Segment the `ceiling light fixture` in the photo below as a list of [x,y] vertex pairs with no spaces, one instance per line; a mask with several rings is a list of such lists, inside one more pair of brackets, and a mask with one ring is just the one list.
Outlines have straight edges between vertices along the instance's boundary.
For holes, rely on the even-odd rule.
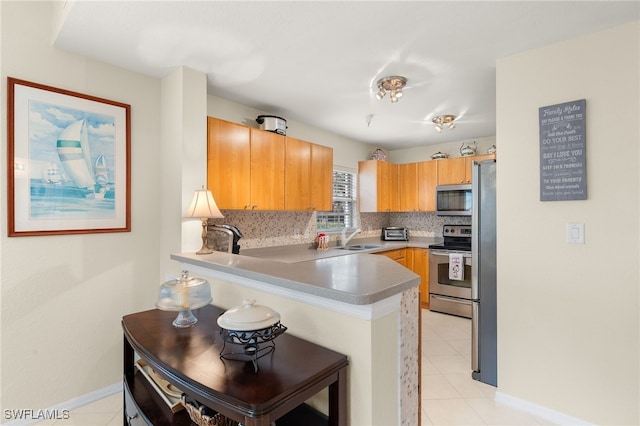
[[405,86],[407,82],[407,78],[400,76],[390,76],[379,79],[377,83],[378,91],[376,94],[376,98],[380,100],[385,96],[387,92],[390,92],[390,99],[392,103],[396,103],[399,98],[403,96],[403,92],[402,90]]
[[432,121],[435,125],[436,132],[442,132],[445,125],[450,129],[455,128],[455,123],[456,115],[441,115],[433,118]]

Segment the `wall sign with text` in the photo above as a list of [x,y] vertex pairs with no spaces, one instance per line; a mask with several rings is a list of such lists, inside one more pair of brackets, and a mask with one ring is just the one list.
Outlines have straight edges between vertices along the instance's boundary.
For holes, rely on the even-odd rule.
[[539,108],[540,150],[540,201],[581,200],[587,199],[586,173],[586,99],[573,101]]

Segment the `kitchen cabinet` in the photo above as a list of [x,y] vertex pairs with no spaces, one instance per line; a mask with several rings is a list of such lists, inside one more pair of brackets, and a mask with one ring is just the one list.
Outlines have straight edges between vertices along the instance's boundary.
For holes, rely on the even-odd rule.
[[399,201],[400,206],[398,211],[407,212],[419,210],[419,192],[418,163],[398,164],[399,175],[398,179]]
[[211,190],[218,207],[224,209],[244,209],[250,202],[250,170],[251,166],[250,155],[250,129],[242,125],[214,118],[208,116],[207,188]]
[[436,160],[438,163],[438,185],[469,184],[472,182],[472,165],[473,161],[480,161],[488,159],[495,159],[495,154],[486,154],[480,155]]
[[209,116],[208,121],[208,171],[207,184],[213,195],[219,208],[224,209],[284,210],[284,155],[285,143],[284,136],[274,133],[252,128],[218,119]]
[[402,249],[397,249],[380,252],[376,253],[376,254],[385,256],[395,261],[401,265],[407,268],[406,255],[406,250],[408,250],[404,248],[400,248]]
[[253,210],[308,210],[328,211],[332,210],[333,148],[328,147],[226,121],[208,116],[208,155],[207,162],[208,172],[207,183],[220,209]]
[[435,191],[438,181],[438,166],[440,160],[436,161],[432,160],[433,161],[425,161],[417,164],[418,190],[418,210],[422,212],[431,212],[435,211]]
[[436,160],[434,160],[439,162],[438,167],[438,185],[447,185],[468,183],[465,171],[466,163],[466,158],[462,157]]
[[399,211],[405,212],[410,211],[431,212],[435,211],[435,189],[437,185],[437,161],[423,161],[425,162],[398,164],[399,171],[398,188],[400,199],[400,204]]
[[410,269],[415,273],[420,276],[420,284],[419,288],[420,294],[420,304],[421,308],[429,309],[429,253],[428,249],[420,248],[408,248],[407,250],[412,252],[411,255],[413,262]]
[[429,276],[428,249],[412,247],[407,247],[405,256],[406,262],[406,267],[416,274],[420,276],[419,295],[420,298],[419,302],[420,308],[429,309]]
[[359,207],[361,212],[395,212],[399,211],[400,205],[400,200],[398,188],[398,165],[384,161],[376,160],[368,160],[358,162],[358,187]]
[[312,211],[328,211],[332,210],[333,148],[322,146],[291,137],[286,137],[285,152],[285,210]]
[[252,210],[284,210],[285,147],[285,137],[276,133],[251,128],[251,149],[250,198],[249,205]]

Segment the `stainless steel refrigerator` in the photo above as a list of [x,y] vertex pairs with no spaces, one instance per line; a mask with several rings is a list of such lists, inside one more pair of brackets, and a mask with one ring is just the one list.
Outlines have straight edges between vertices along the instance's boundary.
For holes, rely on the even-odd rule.
[[473,201],[472,222],[472,367],[472,377],[477,380],[497,387],[497,338],[496,261],[496,160],[486,160],[473,163],[473,178],[472,197]]

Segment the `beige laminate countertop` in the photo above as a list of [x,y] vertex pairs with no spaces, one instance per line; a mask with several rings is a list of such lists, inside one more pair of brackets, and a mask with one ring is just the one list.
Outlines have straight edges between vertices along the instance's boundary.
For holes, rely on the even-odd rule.
[[242,249],[239,255],[220,252],[204,255],[197,255],[193,253],[172,254],[171,259],[208,269],[276,286],[355,305],[366,305],[374,303],[419,285],[420,281],[419,276],[387,257],[371,255],[384,251],[407,247],[428,248],[429,244],[441,242],[442,238],[416,237],[408,241],[396,242],[384,241],[374,238],[353,239],[350,245],[361,244],[376,245],[381,247],[360,251],[351,251],[334,248],[324,251],[313,250],[307,245],[297,245],[252,249]]

